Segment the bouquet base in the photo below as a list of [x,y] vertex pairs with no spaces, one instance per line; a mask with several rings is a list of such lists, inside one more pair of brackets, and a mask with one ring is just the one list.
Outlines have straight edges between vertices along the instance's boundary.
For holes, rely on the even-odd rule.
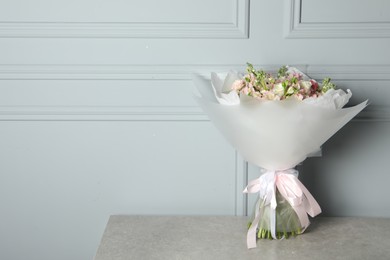
[[[277,189],[276,191],[276,198],[277,206],[275,212],[276,213],[275,234],[277,239],[288,238],[296,236],[303,233],[306,227],[302,227],[299,219],[295,211],[292,207],[287,201],[280,193]],[[256,235],[257,239],[273,239],[271,231],[270,218],[271,210],[270,205],[265,205],[264,200],[259,198],[253,210],[252,214],[251,219],[248,223],[248,229],[250,228],[255,218],[256,211],[261,212],[260,219],[257,223]]]
[[258,178],[249,183],[244,192],[249,193],[259,193],[259,198],[256,204],[250,221],[248,226],[247,241],[248,248],[252,248],[256,247],[256,238],[277,239],[288,238],[303,233],[310,223],[308,215],[313,217],[321,213],[320,207],[314,198],[301,182],[297,179],[298,173],[295,169],[287,169],[289,170],[275,171],[263,170],[266,172]]

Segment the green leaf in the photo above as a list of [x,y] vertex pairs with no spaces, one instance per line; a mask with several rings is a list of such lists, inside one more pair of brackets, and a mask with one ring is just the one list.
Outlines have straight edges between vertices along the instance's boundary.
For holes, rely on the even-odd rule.
[[280,69],[279,67],[278,74],[279,79],[280,77],[284,77],[287,76],[288,67],[286,66],[282,66]]

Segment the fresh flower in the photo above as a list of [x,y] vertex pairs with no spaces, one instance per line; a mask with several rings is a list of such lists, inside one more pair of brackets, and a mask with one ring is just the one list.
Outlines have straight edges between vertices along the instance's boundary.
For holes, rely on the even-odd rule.
[[282,100],[290,98],[294,98],[299,100],[303,100],[310,97],[318,97],[324,94],[331,89],[335,89],[336,85],[330,82],[330,78],[325,78],[320,85],[314,79],[305,79],[303,74],[292,68],[291,70],[287,65],[280,68],[276,77],[262,70],[258,70],[254,69],[253,65],[247,62],[247,74],[241,79],[234,81],[229,91],[235,91],[239,96],[244,95],[250,96],[257,99],[266,100]]

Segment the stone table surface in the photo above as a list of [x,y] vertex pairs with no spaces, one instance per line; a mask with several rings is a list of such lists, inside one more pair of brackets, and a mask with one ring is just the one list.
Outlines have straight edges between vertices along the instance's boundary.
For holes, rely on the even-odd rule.
[[349,259],[353,260],[366,259],[390,259],[390,219],[383,218],[329,217],[316,217],[305,233],[293,238],[281,240],[257,240],[257,248],[248,250],[246,246],[247,217],[221,216],[144,216],[112,215],[109,220],[94,260],[157,259],[202,259],[265,259],[269,260],[276,259],[300,260],[311,259]]

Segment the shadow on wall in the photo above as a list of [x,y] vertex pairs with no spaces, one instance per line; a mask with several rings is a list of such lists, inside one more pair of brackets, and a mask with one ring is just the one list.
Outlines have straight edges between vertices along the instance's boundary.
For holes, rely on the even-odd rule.
[[303,162],[298,168],[300,175],[300,179],[317,200],[322,208],[322,216],[357,216],[380,217],[390,217],[390,205],[389,201],[390,193],[387,186],[390,181],[390,175],[386,169],[389,159],[387,155],[390,144],[390,122],[360,121],[353,121],[349,123],[325,143],[322,148],[322,157],[316,157],[310,158]]

